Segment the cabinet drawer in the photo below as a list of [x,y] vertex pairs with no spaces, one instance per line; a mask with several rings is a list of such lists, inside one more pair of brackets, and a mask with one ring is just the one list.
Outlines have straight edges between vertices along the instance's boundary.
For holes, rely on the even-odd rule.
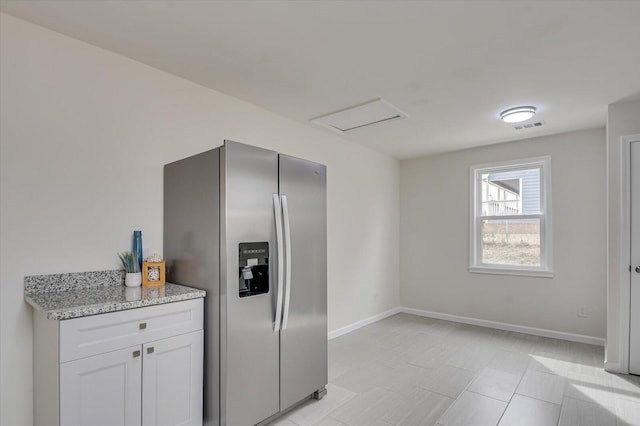
[[60,321],[60,359],[61,363],[144,343],[202,329],[203,325],[203,298],[196,299],[85,317]]

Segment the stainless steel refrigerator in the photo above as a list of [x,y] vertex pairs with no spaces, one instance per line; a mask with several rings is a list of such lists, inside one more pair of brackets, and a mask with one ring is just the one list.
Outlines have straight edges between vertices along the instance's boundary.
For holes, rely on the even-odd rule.
[[326,166],[237,142],[225,141],[223,146],[167,165],[164,169],[164,253],[170,281],[206,290],[205,313],[205,378],[204,425],[243,426],[259,424],[309,397],[322,398],[328,378],[327,367]]

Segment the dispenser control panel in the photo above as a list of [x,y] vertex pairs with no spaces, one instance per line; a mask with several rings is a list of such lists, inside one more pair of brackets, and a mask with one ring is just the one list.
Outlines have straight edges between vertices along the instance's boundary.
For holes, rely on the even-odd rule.
[[269,242],[246,242],[239,244],[239,297],[245,297],[268,293],[269,289]]

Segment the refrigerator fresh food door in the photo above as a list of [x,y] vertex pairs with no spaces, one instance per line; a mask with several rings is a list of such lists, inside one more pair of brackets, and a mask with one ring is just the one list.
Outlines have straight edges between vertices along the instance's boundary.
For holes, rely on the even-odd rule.
[[[221,157],[221,264],[226,266],[222,269],[221,284],[221,423],[228,425],[253,425],[279,412],[279,333],[274,331],[277,276],[277,249],[275,241],[274,194],[278,194],[278,153],[229,141],[225,141]],[[262,282],[258,292],[252,292],[252,281],[258,279],[258,273]],[[264,274],[268,274],[268,288],[264,287],[266,278]]]
[[290,243],[285,252],[290,257],[285,259],[285,273],[290,270],[290,275],[285,277],[285,297],[280,338],[280,410],[285,409],[327,385],[327,273],[326,260],[327,256],[326,233],[326,166],[280,154],[280,191],[283,213],[285,244]]

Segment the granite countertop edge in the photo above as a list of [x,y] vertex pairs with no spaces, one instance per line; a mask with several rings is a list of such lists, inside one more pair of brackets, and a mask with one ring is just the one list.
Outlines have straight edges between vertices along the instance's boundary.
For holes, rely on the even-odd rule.
[[157,286],[145,286],[130,288],[124,286],[124,271],[114,271],[98,271],[30,276],[25,277],[24,294],[24,299],[33,309],[42,313],[50,320],[63,320],[169,303],[206,297],[206,291],[178,284],[170,283]]
[[[77,318],[106,313],[115,312],[138,308],[200,298],[206,297],[206,291],[195,289],[191,292],[177,295],[166,296],[153,299],[129,301],[115,301],[100,303],[76,306],[68,308],[54,309],[45,309],[28,294],[25,294],[25,300],[35,309],[44,313],[47,319],[56,321]],[[187,288],[189,287],[181,286]]]

